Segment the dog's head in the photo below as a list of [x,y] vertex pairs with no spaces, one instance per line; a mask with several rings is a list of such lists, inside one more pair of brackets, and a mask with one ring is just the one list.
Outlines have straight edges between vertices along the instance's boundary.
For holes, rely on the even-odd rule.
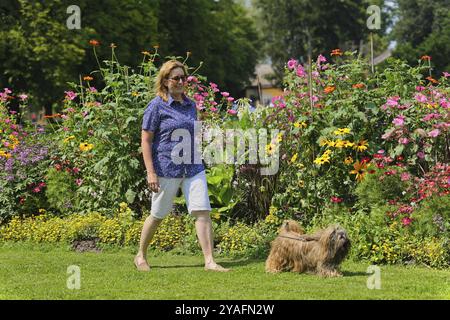
[[321,244],[326,247],[328,254],[328,258],[334,260],[338,262],[342,261],[348,253],[350,249],[351,243],[346,230],[341,227],[337,225],[333,225],[324,230],[325,231],[321,234],[320,241]]

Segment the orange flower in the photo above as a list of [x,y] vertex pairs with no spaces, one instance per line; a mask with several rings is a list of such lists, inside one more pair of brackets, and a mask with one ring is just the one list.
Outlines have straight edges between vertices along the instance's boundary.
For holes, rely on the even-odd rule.
[[426,60],[430,61],[431,59],[431,57],[427,55],[422,56],[420,59],[422,60]]
[[93,77],[89,76],[85,76],[83,79],[83,80],[88,81],[92,81],[93,79]]
[[61,114],[57,113],[57,114],[50,115],[46,115],[43,117],[49,119],[52,118],[57,118],[61,116]]
[[365,161],[361,162],[360,163],[358,159],[354,165],[353,164],[354,170],[350,171],[350,174],[354,174],[356,175],[356,179],[359,183],[360,182],[364,179],[364,175],[366,174],[368,165]]
[[100,42],[99,44],[99,41],[95,40],[90,40],[89,42],[92,46],[96,47],[94,46],[99,46]]
[[440,83],[435,79],[430,76],[431,77],[427,77],[426,79],[435,84],[436,84]]
[[359,84],[355,84],[351,87],[355,89],[360,89],[364,88],[365,85],[362,83],[357,83]]
[[331,56],[336,56],[334,55],[341,56],[343,55],[343,52],[340,50],[342,49],[334,49],[333,51],[332,49]]
[[324,90],[324,92],[328,94],[331,93],[336,89],[335,86],[327,86]]

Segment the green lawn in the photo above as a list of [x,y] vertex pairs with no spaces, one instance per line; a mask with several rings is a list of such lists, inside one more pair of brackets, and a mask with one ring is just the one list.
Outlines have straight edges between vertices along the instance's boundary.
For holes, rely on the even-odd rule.
[[[286,273],[275,275],[264,273],[264,260],[230,259],[222,256],[216,260],[225,266],[232,268],[232,272],[226,273],[205,272],[202,267],[202,256],[181,256],[168,253],[150,254],[149,259],[153,269],[148,273],[137,272],[132,264],[133,254],[131,249],[107,250],[101,253],[76,253],[62,246],[4,243],[0,247],[0,299],[153,299],[157,300],[174,299],[275,299],[442,299],[450,299],[450,270],[434,270],[423,267],[381,266],[381,289],[369,290],[366,284],[368,276],[366,272],[369,263],[347,261],[341,266],[345,276],[341,278],[325,279],[312,275]],[[67,289],[67,268],[71,265],[78,265],[81,271],[81,288],[77,290]]]

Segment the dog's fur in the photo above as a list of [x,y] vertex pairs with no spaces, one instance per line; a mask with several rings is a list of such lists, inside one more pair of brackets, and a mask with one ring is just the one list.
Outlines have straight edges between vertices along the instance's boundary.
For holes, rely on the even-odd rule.
[[284,271],[301,272],[312,272],[325,277],[330,277],[343,276],[339,271],[339,265],[346,257],[350,249],[350,241],[345,230],[337,225],[330,226],[311,235],[304,234],[303,230],[298,223],[292,220],[287,220],[282,225],[279,231],[279,234],[271,244],[271,250],[269,256],[266,261],[266,271],[274,273]]

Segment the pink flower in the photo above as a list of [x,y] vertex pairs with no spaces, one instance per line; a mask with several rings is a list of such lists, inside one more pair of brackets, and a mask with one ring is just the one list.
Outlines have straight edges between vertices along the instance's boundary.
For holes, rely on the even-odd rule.
[[29,97],[25,94],[20,94],[22,95],[19,95],[20,100],[23,101],[27,100],[28,98]]
[[232,109],[227,110],[227,113],[231,115],[236,115],[237,113],[237,111]]
[[405,117],[402,115],[400,115],[392,121],[393,124],[397,126],[402,126],[404,125],[404,121]]
[[431,131],[428,133],[429,138],[430,137],[434,137],[433,138],[437,137],[440,133],[440,130],[439,129],[435,129]]
[[331,202],[336,203],[341,203],[343,200],[344,199],[334,196],[331,197]]
[[83,182],[83,180],[79,178],[78,177],[75,181],[75,183],[78,185],[76,186],[80,186]]
[[415,97],[416,101],[420,102],[421,103],[426,103],[428,100],[426,96],[422,94],[418,93],[416,93],[414,97]]
[[293,70],[297,67],[298,63],[298,61],[294,59],[290,59],[287,64],[289,70]]
[[218,109],[214,107],[211,107],[210,110],[212,112],[217,112]]
[[419,159],[424,159],[425,157],[425,153],[421,151],[418,151],[420,152],[416,152],[418,153],[416,154]]
[[8,88],[4,88],[4,93],[7,95],[12,93],[12,91]]
[[322,63],[320,62],[325,62],[328,60],[322,55],[320,53],[317,59],[318,64]]
[[221,92],[222,96],[225,97],[229,97],[230,94],[227,92]]
[[189,76],[187,79],[188,82],[191,82],[198,83],[198,79],[194,76]]
[[420,92],[425,90],[426,88],[423,86],[416,86],[416,91],[419,91]]
[[404,144],[405,145],[409,143],[409,140],[406,138],[400,138],[399,141],[400,144]]
[[429,121],[433,119],[437,119],[441,117],[441,115],[436,113],[430,113],[432,114],[428,114],[424,117],[423,118],[422,120],[425,121]]
[[314,101],[314,103],[320,100],[319,99],[317,96],[313,95],[311,99],[313,103]]
[[387,103],[385,103],[389,106],[398,106],[398,100],[401,98],[398,96],[393,96],[395,97],[391,97],[387,99]]
[[75,109],[73,108],[68,108],[67,111],[68,113],[75,112]]
[[296,68],[296,73],[298,77],[305,77],[306,75],[306,73],[302,65],[298,65],[297,70]]
[[66,99],[71,101],[75,99],[77,96],[77,94],[75,92],[71,91],[65,91],[66,97],[65,97]]
[[40,182],[39,184],[39,188],[40,187],[42,188],[46,186],[45,182]]
[[234,98],[233,97],[229,97],[227,98],[228,102],[233,102],[234,100]]
[[385,152],[385,150],[381,149],[376,152],[379,154],[384,154]]
[[402,220],[402,224],[405,226],[408,226],[410,223],[411,225],[412,219],[408,217],[404,217]]
[[89,90],[91,92],[97,92],[97,89],[94,87],[90,87]]
[[450,103],[445,99],[447,98],[442,98],[440,101],[440,105],[445,109],[450,108]]
[[446,78],[450,76],[450,73],[446,72],[443,72],[443,76]]
[[401,181],[408,181],[410,178],[410,174],[406,172],[405,172],[401,174]]
[[42,190],[38,187],[35,187],[33,190],[34,193],[38,193]]

